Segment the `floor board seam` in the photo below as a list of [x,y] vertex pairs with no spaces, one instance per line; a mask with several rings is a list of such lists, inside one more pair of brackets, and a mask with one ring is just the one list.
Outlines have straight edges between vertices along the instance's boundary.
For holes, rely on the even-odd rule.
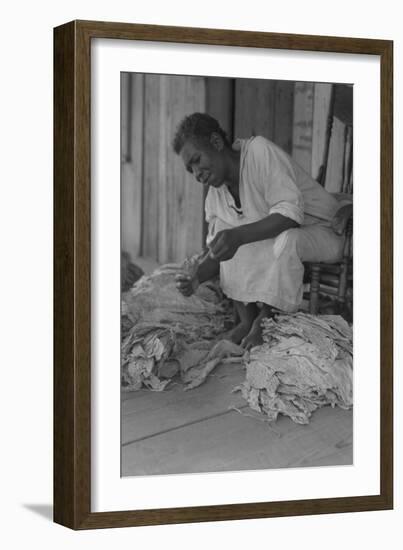
[[[122,448],[128,446],[132,444],[156,437],[186,427],[203,422],[203,421],[222,416],[229,413],[234,412],[232,408],[218,413],[217,413],[192,421],[170,428],[151,434],[123,443],[121,444]],[[248,405],[245,405],[238,407],[239,409],[243,409],[248,407]]]

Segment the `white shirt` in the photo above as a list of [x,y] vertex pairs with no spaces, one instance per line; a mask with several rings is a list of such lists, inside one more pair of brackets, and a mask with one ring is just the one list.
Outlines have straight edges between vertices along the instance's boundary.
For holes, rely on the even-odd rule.
[[219,231],[258,221],[276,212],[296,221],[301,227],[283,232],[278,237],[255,242],[240,246],[232,259],[220,263],[220,284],[225,294],[232,299],[244,302],[263,302],[284,311],[296,311],[302,299],[303,261],[336,261],[341,251],[342,239],[331,230],[331,223],[340,203],[314,180],[284,152],[274,144],[261,136],[241,141],[239,193],[242,208],[237,208],[234,200],[225,184],[218,188],[210,187],[205,202],[206,218],[209,224],[207,245]]
[[237,209],[233,198],[225,184],[218,188],[210,187],[205,202],[206,219],[210,226],[208,243],[214,235],[214,218],[218,218],[232,226],[237,226],[257,221],[274,213],[278,213],[294,220],[301,226],[315,224],[330,225],[337,210],[340,206],[336,198],[330,194],[298,165],[294,160],[277,146],[265,138],[259,136],[244,140],[237,140],[241,147],[239,191],[241,210]]

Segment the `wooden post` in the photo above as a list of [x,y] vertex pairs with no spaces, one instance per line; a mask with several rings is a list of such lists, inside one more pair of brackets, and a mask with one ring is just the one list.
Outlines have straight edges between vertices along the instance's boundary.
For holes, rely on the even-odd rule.
[[331,126],[329,128],[329,116],[332,106],[332,99],[334,95],[332,91],[333,87],[332,84],[314,83],[313,115],[312,150],[312,162],[311,173],[312,177],[318,181],[323,185],[324,181],[324,174],[328,151],[330,138]]
[[294,112],[293,147],[292,155],[298,164],[309,174],[311,174],[312,158],[312,138],[313,116],[313,102],[314,84],[307,82],[295,82]]
[[140,74],[122,73],[121,78],[121,183],[122,249],[128,252],[132,259],[141,254],[142,214],[143,161],[143,131],[144,109],[144,75]]
[[275,86],[274,115],[274,128],[273,141],[280,147],[289,154],[292,154],[293,131],[294,103],[294,81],[276,81]]

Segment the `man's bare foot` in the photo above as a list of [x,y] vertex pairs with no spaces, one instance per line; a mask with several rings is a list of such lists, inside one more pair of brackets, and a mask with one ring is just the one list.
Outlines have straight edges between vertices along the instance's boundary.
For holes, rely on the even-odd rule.
[[238,324],[224,335],[225,339],[227,339],[233,342],[234,343],[239,345],[243,339],[247,336],[251,328],[251,324],[241,323]]
[[234,300],[234,304],[238,323],[227,333],[223,334],[222,338],[227,339],[238,345],[241,343],[242,339],[246,337],[249,332],[251,328],[253,323],[257,316],[259,311],[257,305],[254,303],[245,304]]
[[264,318],[271,317],[275,314],[274,313],[271,307],[265,304],[263,304],[261,311],[253,322],[249,331],[242,340],[240,344],[243,347],[247,350],[251,349],[253,347],[263,344],[263,340],[261,323]]
[[263,342],[262,334],[262,330],[261,326],[254,323],[251,328],[247,335],[241,341],[240,345],[247,350],[251,349],[251,348],[262,344]]

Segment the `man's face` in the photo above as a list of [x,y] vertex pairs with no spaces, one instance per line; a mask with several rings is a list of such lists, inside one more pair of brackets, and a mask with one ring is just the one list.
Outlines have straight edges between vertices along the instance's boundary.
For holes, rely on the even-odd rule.
[[196,142],[188,139],[185,143],[180,153],[182,159],[187,170],[194,175],[197,181],[201,182],[205,186],[220,187],[225,181],[225,165],[223,152],[221,147],[217,146],[216,142],[212,142],[212,144]]

